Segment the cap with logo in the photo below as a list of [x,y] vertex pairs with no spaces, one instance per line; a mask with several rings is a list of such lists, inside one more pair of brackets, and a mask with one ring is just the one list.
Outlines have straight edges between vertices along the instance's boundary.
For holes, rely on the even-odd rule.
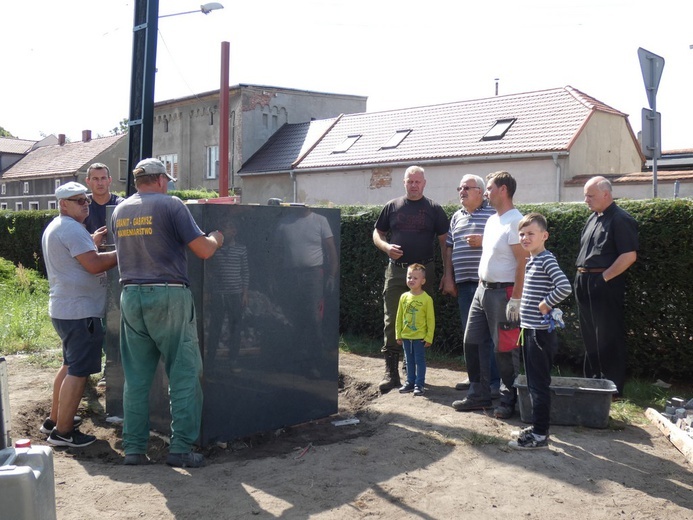
[[88,189],[83,185],[77,182],[68,182],[58,187],[55,191],[55,197],[60,200],[61,199],[66,199],[77,195],[86,194]]
[[138,163],[133,171],[135,178],[151,175],[157,175],[162,174],[166,175],[168,179],[175,182],[177,179],[167,172],[164,164],[159,160],[152,158],[142,160]]

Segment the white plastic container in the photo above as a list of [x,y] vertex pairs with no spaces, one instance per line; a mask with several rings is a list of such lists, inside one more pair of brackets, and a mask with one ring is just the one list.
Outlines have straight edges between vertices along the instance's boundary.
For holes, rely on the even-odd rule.
[[27,448],[7,448],[0,450],[0,519],[25,520],[56,520],[56,509],[54,479],[53,452],[49,446],[36,446]]

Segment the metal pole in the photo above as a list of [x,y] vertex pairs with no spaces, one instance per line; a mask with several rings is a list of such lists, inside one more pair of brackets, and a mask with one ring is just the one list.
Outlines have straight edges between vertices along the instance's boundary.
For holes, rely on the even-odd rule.
[[219,144],[219,197],[228,197],[229,161],[229,76],[230,46],[229,42],[221,42],[221,70],[220,93]]
[[655,148],[653,155],[653,198],[658,198],[657,173],[657,159],[661,149],[661,145],[660,141],[658,137],[659,133],[656,128],[657,124],[656,112],[656,93],[653,97],[653,103],[652,112],[654,116],[653,127],[654,140]]
[[128,142],[128,163],[127,172],[126,195],[130,196],[134,191],[134,185],[132,171],[137,163],[143,158],[152,157],[154,98],[159,0],[135,0],[133,38],[133,56],[132,63]]

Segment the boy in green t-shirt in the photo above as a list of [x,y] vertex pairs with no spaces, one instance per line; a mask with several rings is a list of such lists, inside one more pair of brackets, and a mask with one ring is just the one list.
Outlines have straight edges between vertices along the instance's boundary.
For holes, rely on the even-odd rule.
[[407,368],[407,382],[399,389],[400,393],[413,392],[414,397],[424,395],[425,375],[426,371],[425,354],[425,348],[432,345],[435,323],[433,300],[422,288],[426,281],[426,270],[423,265],[416,263],[408,266],[407,275],[407,285],[410,290],[401,295],[396,318],[395,331],[397,344],[403,346]]

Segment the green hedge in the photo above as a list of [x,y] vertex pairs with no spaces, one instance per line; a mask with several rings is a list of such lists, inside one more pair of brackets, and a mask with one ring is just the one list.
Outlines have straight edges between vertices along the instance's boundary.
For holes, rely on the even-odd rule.
[[[630,372],[634,375],[674,381],[688,380],[693,372],[693,304],[686,288],[693,287],[693,201],[687,199],[675,201],[658,199],[645,201],[620,201],[619,205],[631,213],[639,223],[640,249],[637,262],[628,272],[628,290],[626,296],[626,322]],[[383,319],[382,302],[383,274],[388,258],[372,244],[371,233],[381,207],[342,207],[341,234],[341,278],[340,331],[381,340]],[[0,256],[45,273],[40,253],[40,237],[46,225],[56,215],[55,211],[28,211],[18,212],[0,211]],[[572,280],[575,273],[574,262],[578,252],[580,232],[590,212],[583,203],[518,205],[521,212],[538,211],[548,218],[550,236],[546,247],[553,252],[567,276]],[[437,329],[433,348],[441,352],[461,354],[463,334],[455,298],[435,294]],[[576,368],[581,366],[583,349],[579,332],[574,300],[571,295],[560,307],[564,310],[566,329],[560,331],[561,345],[557,362]],[[442,263],[438,250],[436,256],[438,280],[442,273]],[[445,211],[450,216],[458,207],[448,206]],[[185,198],[205,198],[197,192]]]
[[[631,213],[639,223],[640,250],[636,264],[629,270],[626,300],[626,323],[630,373],[638,376],[677,381],[688,380],[693,372],[693,304],[686,288],[693,286],[693,200],[619,201],[619,205]],[[340,322],[342,331],[380,339],[382,335],[382,303],[383,275],[387,259],[372,243],[371,236],[380,208],[344,207],[341,230],[342,253]],[[536,210],[547,217],[550,235],[546,248],[554,253],[566,275],[572,280],[575,274],[575,259],[578,253],[580,233],[590,211],[582,203],[524,204],[517,207],[524,214]],[[433,348],[442,352],[462,354],[463,333],[455,298],[435,294],[437,329]],[[580,336],[574,299],[571,295],[560,307],[564,310],[566,329],[560,331],[561,346],[556,362],[580,370],[584,351]],[[438,251],[436,256],[438,280],[443,269]],[[444,209],[450,217],[457,207],[449,206]]]

